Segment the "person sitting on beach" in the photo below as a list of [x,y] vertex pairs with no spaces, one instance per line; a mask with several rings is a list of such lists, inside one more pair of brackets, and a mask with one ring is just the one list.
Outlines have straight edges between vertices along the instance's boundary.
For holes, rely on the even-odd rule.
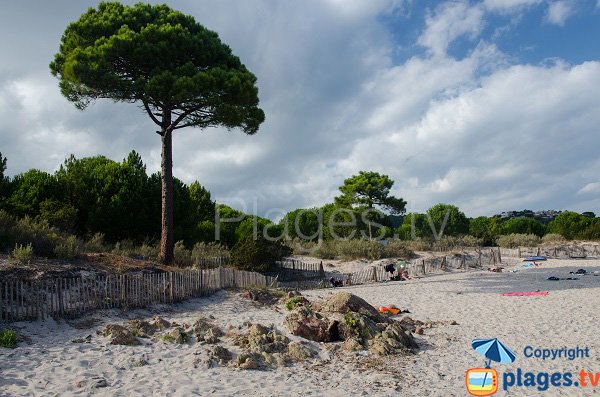
[[341,280],[337,280],[333,278],[335,277],[331,277],[329,280],[331,286],[334,287],[342,287],[343,285],[343,281]]
[[404,265],[403,265],[397,270],[397,274],[401,281],[404,280],[410,280],[411,278],[408,273],[408,272],[404,267]]

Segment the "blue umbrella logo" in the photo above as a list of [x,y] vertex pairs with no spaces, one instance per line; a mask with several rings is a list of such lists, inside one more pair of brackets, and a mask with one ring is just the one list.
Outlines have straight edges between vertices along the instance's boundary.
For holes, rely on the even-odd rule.
[[[515,361],[516,357],[515,353],[513,352],[505,345],[496,338],[490,339],[476,339],[472,341],[472,346],[474,350],[486,358],[487,357],[486,368],[490,368],[491,361],[502,363],[511,363]],[[483,379],[482,387],[486,383],[487,372]]]

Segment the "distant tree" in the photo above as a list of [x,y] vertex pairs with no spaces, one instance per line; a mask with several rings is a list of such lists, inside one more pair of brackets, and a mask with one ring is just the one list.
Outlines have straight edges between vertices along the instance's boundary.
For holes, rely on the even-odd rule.
[[554,233],[559,234],[568,239],[574,239],[578,234],[582,232],[592,224],[594,220],[586,216],[570,211],[564,211],[548,224],[548,233]]
[[62,94],[82,110],[99,97],[129,103],[139,103],[159,129],[162,145],[161,176],[161,225],[160,262],[173,263],[174,235],[173,214],[172,135],[175,130],[186,127],[206,128],[211,126],[240,127],[246,134],[254,134],[264,119],[264,113],[258,106],[258,91],[255,85],[256,79],[215,33],[198,24],[193,17],[185,15],[164,5],[151,5],[140,3],[130,6],[114,2],[101,2],[97,9],[91,8],[76,21],[67,27],[62,37],[59,51],[50,65],[52,75],[59,77]]
[[8,205],[13,213],[19,216],[23,216],[27,215],[33,217],[40,215],[40,207],[43,202],[47,200],[62,201],[64,192],[55,176],[36,169],[32,169],[14,177],[12,183],[12,193],[8,201]]
[[474,218],[469,221],[469,234],[477,238],[481,238],[484,245],[494,245],[497,237],[500,234],[498,222],[497,218],[491,217],[479,216],[481,217]]
[[289,212],[284,216],[280,223],[287,232],[287,238],[299,238],[311,240],[316,240],[319,236],[320,219],[324,218],[322,213],[319,208],[304,209],[300,208]]
[[596,214],[594,212],[588,211],[586,211],[584,212],[580,214],[586,217],[593,218],[597,217],[596,216]]
[[360,171],[358,175],[353,176],[344,180],[344,184],[339,188],[342,194],[334,199],[337,205],[352,208],[359,211],[365,210],[369,210],[370,215],[366,217],[369,233],[369,237],[372,238],[372,224],[376,215],[374,210],[378,208],[396,214],[402,214],[405,210],[406,202],[401,198],[390,196],[390,191],[394,183],[387,175],[383,175],[376,172]]
[[9,177],[5,176],[5,172],[7,167],[7,161],[6,157],[3,157],[0,151],[0,209],[5,208],[6,204],[5,202],[7,197],[10,195],[10,182]]
[[538,221],[533,218],[525,217],[519,217],[515,218],[512,218],[504,222],[500,226],[500,232],[502,235],[515,234],[533,234],[542,237],[545,233],[545,225]]
[[600,241],[600,218],[593,218],[592,223],[583,230],[576,235],[576,238],[584,240],[591,240]]
[[[441,237],[442,234],[447,235],[454,236],[467,234],[469,231],[469,221],[463,212],[460,211],[458,207],[448,204],[439,203],[429,209],[426,214],[428,224],[430,219],[436,229],[435,233]],[[425,235],[431,235],[435,232],[431,229],[431,225],[427,226],[424,231]]]

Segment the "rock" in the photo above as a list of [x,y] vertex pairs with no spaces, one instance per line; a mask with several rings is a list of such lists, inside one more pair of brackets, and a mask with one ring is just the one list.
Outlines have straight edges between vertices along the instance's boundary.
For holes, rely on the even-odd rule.
[[389,323],[394,320],[389,319],[378,312],[377,309],[369,304],[363,299],[347,292],[339,292],[324,300],[312,304],[314,310],[318,312],[331,313],[340,313],[344,314],[348,312],[358,313],[369,318],[371,320],[376,323]]
[[108,381],[107,383],[106,379],[99,377],[95,377],[90,380],[90,388],[100,388],[107,387],[108,385]]
[[158,328],[152,324],[146,321],[142,320],[131,320],[127,323],[126,327],[133,335],[144,338],[148,338],[152,336],[156,331],[157,333]]
[[293,291],[288,291],[285,296],[285,299],[289,299],[293,297],[302,296],[301,292],[300,291],[292,290]]
[[351,352],[357,351],[364,350],[364,347],[359,340],[355,337],[351,337],[351,338],[346,339],[342,345],[342,348],[344,351]]
[[393,354],[406,354],[411,353],[414,349],[418,348],[418,346],[411,334],[404,329],[397,321],[388,325],[384,331],[378,334],[368,343],[370,352],[381,356],[385,356]]
[[72,340],[72,343],[90,343],[92,338],[92,335],[88,335],[84,338],[80,338]]
[[220,340],[218,338],[223,335],[222,330],[208,319],[203,317],[197,319],[187,331],[187,332],[195,337],[198,342],[211,343],[216,343]]
[[120,345],[135,346],[140,345],[140,341],[134,336],[130,330],[121,325],[115,324],[108,324],[103,331],[98,331],[97,334],[111,338],[111,344],[116,345]]
[[347,312],[344,316],[345,323],[351,330],[353,335],[364,340],[367,339],[372,339],[376,335],[382,332],[379,326],[368,317],[358,313]]
[[332,334],[337,333],[337,330],[330,326],[329,320],[313,312],[307,307],[300,306],[296,308],[285,317],[284,324],[290,331],[294,335],[318,342],[332,342],[334,339]]
[[221,365],[225,365],[232,360],[232,353],[227,349],[221,346],[217,346],[212,347],[208,352],[209,357],[207,361],[207,367],[210,368],[217,364]]
[[417,326],[414,331],[414,333],[419,334],[417,335],[422,335],[424,332],[422,327],[421,326]]
[[149,364],[147,360],[145,358],[141,357],[136,359],[135,358],[132,362],[132,365],[135,367],[140,367],[145,366]]
[[292,361],[299,362],[305,361],[307,359],[313,357],[314,353],[308,348],[296,342],[290,342],[287,347],[287,353],[289,357]]
[[412,319],[411,317],[406,316],[397,321],[402,325],[402,327],[412,332],[416,332],[416,328],[419,327],[422,329],[425,328],[425,323],[421,321]]
[[187,333],[180,327],[177,327],[168,333],[162,336],[162,340],[165,342],[169,342],[173,343],[182,344],[186,343],[189,341],[189,337]]
[[249,327],[248,333],[250,334],[257,335],[264,335],[268,334],[271,330],[267,327],[260,324],[251,324]]
[[235,366],[241,369],[258,369],[260,365],[260,358],[255,356],[257,354],[249,353],[242,353],[237,356],[234,365]]
[[156,316],[151,320],[150,324],[156,328],[157,330],[162,331],[170,327],[171,325],[170,321],[165,320],[158,316]]
[[257,302],[268,305],[272,305],[277,303],[279,299],[274,293],[268,290],[250,289],[240,294],[242,297]]

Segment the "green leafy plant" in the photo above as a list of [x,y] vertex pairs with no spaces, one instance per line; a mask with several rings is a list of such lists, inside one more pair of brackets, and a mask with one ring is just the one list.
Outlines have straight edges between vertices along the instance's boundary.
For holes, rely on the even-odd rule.
[[9,348],[15,348],[17,345],[17,341],[18,343],[19,336],[18,332],[13,330],[7,329],[2,329],[4,330],[0,330],[0,347]]
[[287,300],[284,305],[286,309],[286,310],[290,311],[294,309],[297,306],[301,304],[302,304],[302,297],[296,296]]
[[31,243],[25,246],[18,244],[14,248],[11,253],[11,257],[17,261],[22,264],[28,264],[32,260],[33,256],[33,247]]

